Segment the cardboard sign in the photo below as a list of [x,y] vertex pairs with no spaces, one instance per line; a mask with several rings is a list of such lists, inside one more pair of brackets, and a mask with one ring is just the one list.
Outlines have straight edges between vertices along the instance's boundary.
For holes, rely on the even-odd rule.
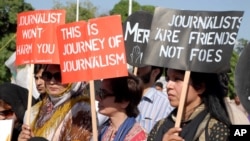
[[127,59],[127,63],[131,65],[131,66],[140,67],[144,66],[144,64],[142,64],[142,62],[144,55],[143,55],[148,43],[150,32],[151,24],[153,16],[151,13],[144,11],[137,11],[130,15],[127,19],[123,24],[123,28],[125,45],[126,55]]
[[240,101],[244,107],[247,111],[249,114],[250,112],[250,91],[249,93],[250,85],[250,72],[249,74],[250,66],[250,61],[249,57],[250,49],[250,42],[246,48],[245,46],[240,56],[236,66],[235,73],[235,85],[236,93],[239,97]]
[[11,119],[7,120],[0,120],[0,134],[1,132],[0,137],[0,141],[11,141],[12,134],[13,128],[13,120]]
[[59,60],[57,43],[56,36],[56,25],[60,25],[65,23],[65,10],[39,10],[37,11],[33,11],[23,12],[18,14],[17,25],[17,30],[16,53],[16,65],[27,64],[41,63],[48,64],[59,64]]
[[62,75],[62,82],[67,83],[79,81],[86,81],[107,78],[123,76],[128,76],[126,56],[124,45],[123,34],[122,30],[121,17],[117,15],[114,16],[100,17],[101,18],[91,19],[87,22],[82,21],[58,26],[57,30],[58,38],[60,62]]
[[145,51],[145,56],[143,62],[145,64],[160,66],[176,69],[193,71],[198,72],[212,72],[216,73],[230,70],[230,60],[232,52],[242,20],[243,12],[239,11],[222,11],[218,12],[210,11],[200,11],[178,10],[157,7],[155,11],[151,27],[150,39],[147,47]]

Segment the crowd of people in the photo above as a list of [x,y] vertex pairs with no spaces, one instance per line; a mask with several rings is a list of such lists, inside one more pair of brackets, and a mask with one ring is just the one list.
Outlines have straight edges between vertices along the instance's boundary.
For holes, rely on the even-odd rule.
[[[93,140],[93,131],[92,122],[97,121],[98,141],[194,141],[228,141],[230,134],[230,125],[235,124],[250,124],[247,118],[248,114],[240,104],[239,99],[235,98],[235,104],[233,107],[227,96],[228,92],[228,77],[226,73],[213,73],[191,72],[187,85],[186,99],[182,108],[181,105],[181,96],[184,85],[185,70],[181,70],[150,65],[146,65],[138,68],[136,75],[128,71],[128,75],[122,77],[106,78],[100,81],[100,87],[95,89],[95,100],[97,108],[96,112],[98,116],[96,120],[92,118],[92,110],[90,102],[90,93],[88,89],[89,82],[62,83],[60,64],[34,64],[33,77],[35,83],[35,87],[40,96],[33,95],[31,102],[31,107],[28,112],[29,89],[14,83],[7,83],[0,84],[0,120],[12,119],[14,124],[11,141],[88,141]],[[183,113],[181,119],[177,118],[178,111],[183,109]],[[158,81],[163,75],[167,83],[162,83]],[[180,126],[176,127],[177,120],[180,120]],[[237,113],[233,112],[237,109]],[[244,117],[236,116],[240,115]]]
[[[156,141],[161,140],[167,141],[176,140],[195,140],[224,141],[228,140],[230,132],[229,128],[232,123],[227,108],[227,104],[224,100],[227,96],[227,80],[221,80],[221,76],[228,74],[202,73],[192,72],[189,80],[187,96],[180,127],[175,127],[176,116],[180,102],[180,96],[183,85],[184,74],[183,70],[169,69],[153,66],[145,66],[138,69],[137,75],[129,73],[128,76],[115,78],[103,79],[100,87],[96,92],[96,100],[98,103],[98,113],[108,119],[100,125],[98,123],[98,140],[103,141],[112,141],[125,140],[129,141],[140,140]],[[23,141],[42,140],[55,141],[92,140],[91,110],[89,98],[88,94],[84,93],[87,83],[81,82],[66,84],[61,84],[61,74],[60,65],[52,64],[47,65],[35,64],[34,75],[36,87],[41,96],[36,100],[33,96],[29,124],[25,121],[27,114],[27,108],[28,90],[25,88],[12,83],[5,83],[0,85],[0,119],[14,119],[14,129],[12,135],[12,141]],[[167,95],[160,90],[155,89],[158,80],[164,70],[165,72]]]

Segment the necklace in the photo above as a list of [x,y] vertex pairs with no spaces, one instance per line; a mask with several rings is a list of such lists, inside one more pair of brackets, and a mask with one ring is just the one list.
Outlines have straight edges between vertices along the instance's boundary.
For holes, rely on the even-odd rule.
[[201,103],[200,103],[196,106],[195,106],[187,111],[183,114],[183,122],[186,122],[190,117],[195,110],[195,109],[201,105]]

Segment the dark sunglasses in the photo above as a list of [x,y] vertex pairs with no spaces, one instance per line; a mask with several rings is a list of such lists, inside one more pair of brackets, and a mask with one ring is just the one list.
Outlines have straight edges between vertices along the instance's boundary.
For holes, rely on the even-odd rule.
[[53,77],[56,82],[61,82],[61,73],[59,72],[53,73],[53,74],[47,71],[44,71],[42,74],[42,79],[45,81],[51,81]]
[[109,93],[103,89],[98,90],[100,91],[96,91],[95,95],[96,93],[96,97],[97,96],[102,100],[108,97],[115,96],[113,93]]
[[0,111],[0,116],[6,116],[4,117],[9,116],[13,115],[14,111],[13,113],[12,109],[10,109],[8,110]]

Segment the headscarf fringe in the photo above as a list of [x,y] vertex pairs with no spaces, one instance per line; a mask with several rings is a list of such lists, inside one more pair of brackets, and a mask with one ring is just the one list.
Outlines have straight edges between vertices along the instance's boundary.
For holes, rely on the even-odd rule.
[[65,117],[66,115],[75,104],[82,101],[90,103],[89,102],[89,98],[85,96],[81,96],[77,97],[68,101],[59,107],[58,108],[49,120],[45,122],[42,126],[42,127],[37,128],[36,129],[35,124],[38,118],[38,116],[37,115],[36,120],[34,120],[31,127],[33,127],[33,131],[35,136],[47,137],[48,134],[50,134],[50,130],[55,131],[55,130],[60,124]]

